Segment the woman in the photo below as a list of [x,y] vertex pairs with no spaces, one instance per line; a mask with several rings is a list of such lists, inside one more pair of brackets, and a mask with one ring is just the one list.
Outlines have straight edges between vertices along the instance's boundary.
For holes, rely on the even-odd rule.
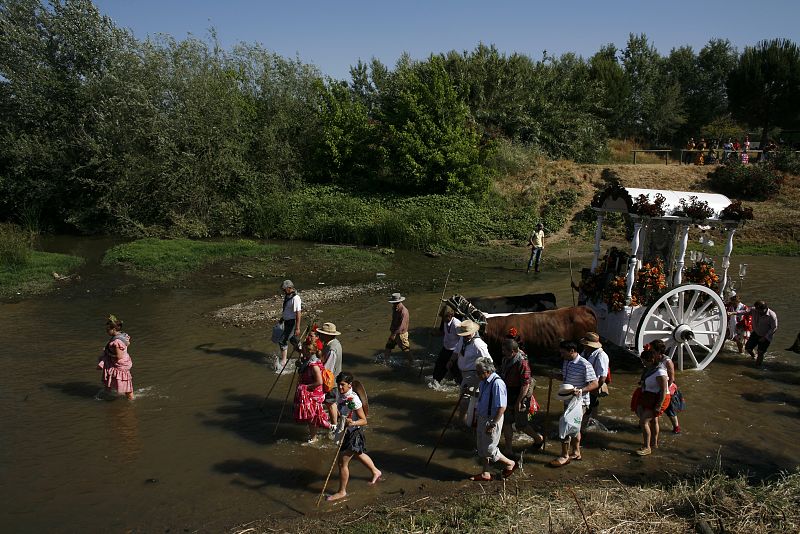
[[130,343],[130,335],[121,331],[123,323],[115,315],[111,315],[107,318],[106,331],[110,338],[106,345],[102,354],[98,361],[97,368],[103,371],[102,383],[107,393],[113,391],[119,394],[124,393],[129,400],[134,400],[134,392],[130,370],[132,366],[132,361],[127,349]]
[[640,359],[646,368],[641,377],[641,394],[638,399],[636,407],[636,412],[639,417],[643,440],[641,448],[635,451],[638,456],[645,456],[652,453],[652,448],[658,448],[659,423],[658,418],[663,412],[663,408],[668,398],[668,374],[661,362],[661,356],[653,350],[646,350],[641,353]]
[[529,424],[528,415],[530,411],[531,397],[531,387],[532,380],[530,367],[527,356],[519,347],[518,341],[509,335],[503,342],[502,347],[503,359],[501,369],[501,377],[506,384],[507,394],[507,408],[502,429],[505,443],[503,454],[508,457],[513,455],[512,443],[514,430],[521,431],[533,438],[536,445],[543,443],[543,436],[535,431]]
[[382,472],[376,468],[373,461],[366,453],[366,445],[363,427],[367,425],[367,409],[359,396],[353,389],[353,375],[342,371],[337,377],[337,390],[336,403],[344,433],[342,437],[341,452],[339,459],[339,469],[340,481],[338,491],[326,498],[327,502],[341,499],[347,496],[346,490],[349,479],[349,463],[354,455],[365,467],[371,471],[372,477],[368,485],[375,485],[381,478]]
[[752,329],[752,316],[748,314],[749,310],[748,306],[741,302],[739,297],[735,293],[732,294],[726,307],[728,316],[728,332],[729,338],[734,340],[740,354],[744,354],[744,347],[750,336]]
[[317,439],[317,428],[330,428],[327,412],[324,407],[324,398],[322,370],[323,364],[318,358],[319,348],[315,337],[309,336],[305,341],[301,355],[301,360],[299,370],[300,376],[294,400],[294,420],[299,423],[308,423],[309,437],[307,444],[313,444]]
[[650,345],[650,349],[659,354],[662,366],[666,369],[668,376],[668,390],[670,397],[670,402],[664,413],[668,416],[672,425],[672,432],[675,434],[681,434],[681,429],[678,418],[677,413],[684,410],[685,406],[683,396],[675,381],[675,367],[670,357],[666,356],[666,343],[662,340],[655,340]]

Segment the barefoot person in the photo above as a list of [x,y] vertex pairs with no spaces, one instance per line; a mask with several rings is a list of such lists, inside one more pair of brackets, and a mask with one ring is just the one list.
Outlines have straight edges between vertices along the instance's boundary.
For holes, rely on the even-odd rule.
[[[745,352],[756,360],[756,365],[761,366],[768,348],[771,343],[778,326],[778,321],[776,313],[771,309],[769,309],[766,302],[762,300],[757,300],[749,311],[745,312],[736,312],[737,316],[752,316],[752,331],[748,340],[745,345]],[[755,348],[757,352],[757,356],[752,352]]]
[[310,334],[304,344],[301,356],[301,363],[298,371],[300,375],[299,383],[296,389],[293,414],[296,422],[308,424],[309,435],[308,444],[314,443],[317,439],[317,429],[322,428],[329,428],[330,426],[327,413],[323,405],[325,394],[323,390],[322,363],[318,358],[319,348],[316,337]]
[[375,485],[381,478],[382,472],[375,466],[372,460],[366,453],[367,451],[363,427],[367,425],[367,407],[353,388],[353,375],[342,371],[337,378],[338,387],[336,404],[340,417],[340,426],[343,430],[341,453],[339,457],[339,471],[340,479],[338,491],[325,499],[329,501],[341,499],[347,496],[347,486],[350,478],[349,463],[354,455],[370,471],[372,476],[369,485]]
[[281,286],[284,297],[281,321],[283,325],[283,335],[278,343],[281,353],[280,357],[279,368],[283,368],[287,362],[287,356],[288,346],[290,342],[296,346],[299,344],[300,331],[300,326],[302,315],[302,302],[300,297],[297,293],[292,280],[284,280]]
[[641,378],[641,392],[636,403],[636,410],[642,431],[642,447],[636,451],[636,455],[643,456],[650,455],[653,448],[658,448],[659,428],[659,417],[668,403],[668,374],[661,362],[661,355],[652,350],[644,350],[640,357],[645,368]]
[[667,349],[666,344],[663,340],[658,339],[650,343],[650,349],[654,351],[659,355],[661,365],[666,369],[668,377],[668,389],[670,396],[670,402],[664,413],[667,415],[671,422],[674,434],[681,434],[682,431],[679,422],[677,413],[685,409],[685,402],[682,393],[675,381],[675,366],[671,359],[666,353]]
[[390,327],[390,335],[387,340],[384,353],[385,359],[388,361],[391,350],[397,346],[406,354],[410,354],[410,349],[408,329],[409,323],[409,310],[401,303],[407,299],[399,293],[393,293],[388,301],[392,306],[392,319]]
[[508,398],[505,384],[495,371],[495,367],[491,357],[482,356],[476,360],[476,370],[478,377],[481,381],[479,385],[479,396],[476,409],[477,417],[477,449],[478,455],[482,462],[483,468],[481,473],[471,476],[470,480],[478,482],[492,480],[492,476],[489,470],[490,464],[499,461],[506,467],[502,472],[502,478],[509,478],[517,468],[518,464],[501,453],[498,447],[501,435]]
[[97,368],[103,371],[102,380],[106,393],[124,394],[131,401],[134,397],[134,392],[130,370],[132,366],[132,361],[127,349],[130,343],[130,335],[121,331],[123,323],[115,315],[111,315],[107,318],[106,331],[110,338],[106,345],[102,354],[98,361]]
[[523,432],[533,438],[535,446],[544,443],[544,437],[533,429],[528,419],[532,395],[532,377],[527,356],[520,348],[515,336],[506,338],[502,344],[502,350],[503,358],[501,366],[501,375],[507,389],[508,404],[504,419],[503,432],[505,444],[503,452],[506,456],[511,456],[513,452],[513,437],[514,431]]

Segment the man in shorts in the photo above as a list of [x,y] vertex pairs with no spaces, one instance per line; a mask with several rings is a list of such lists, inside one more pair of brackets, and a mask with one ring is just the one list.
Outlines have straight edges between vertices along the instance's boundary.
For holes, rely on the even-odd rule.
[[281,286],[284,297],[281,321],[283,325],[283,335],[278,343],[281,354],[279,365],[283,368],[287,362],[287,354],[289,342],[297,347],[299,347],[300,330],[300,326],[302,315],[302,304],[300,296],[296,292],[293,282],[290,280],[284,280]]
[[409,310],[401,303],[407,298],[398,293],[393,293],[388,301],[392,306],[393,311],[392,316],[392,321],[390,327],[390,335],[387,340],[384,353],[385,359],[388,361],[392,348],[398,347],[404,352],[410,354],[410,348],[408,331],[409,321]]
[[[752,325],[753,329],[745,346],[745,350],[750,356],[756,360],[756,365],[761,367],[764,357],[778,327],[778,322],[776,313],[767,306],[766,302],[762,300],[757,300],[749,311],[743,314],[750,314],[752,318]],[[757,356],[752,352],[755,348],[757,352]]]

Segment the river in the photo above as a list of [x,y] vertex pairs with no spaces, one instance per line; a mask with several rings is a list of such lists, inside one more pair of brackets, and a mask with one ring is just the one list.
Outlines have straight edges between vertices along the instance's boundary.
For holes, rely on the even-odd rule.
[[[99,268],[99,257],[111,240],[59,238],[45,242],[49,250],[79,253],[88,258],[81,280],[48,296],[0,304],[0,527],[5,532],[50,531],[219,531],[272,515],[276,521],[316,512],[316,501],[336,449],[327,440],[320,446],[304,446],[305,428],[292,423],[290,405],[276,431],[276,422],[290,379],[283,376],[261,412],[259,406],[276,376],[270,367],[275,347],[269,343],[269,325],[241,329],[217,323],[209,313],[229,305],[277,294],[278,279],[247,279],[209,270],[183,283],[163,288],[142,284]],[[614,356],[611,395],[602,401],[600,420],[610,431],[588,433],[583,460],[556,471],[545,464],[556,455],[557,443],[550,443],[546,452],[526,455],[521,481],[597,478],[636,482],[651,473],[685,473],[717,464],[761,477],[798,466],[795,446],[800,433],[800,356],[785,350],[800,330],[800,321],[793,309],[798,296],[799,258],[733,257],[733,265],[750,264],[741,294],[746,303],[763,297],[778,314],[781,326],[761,371],[727,347],[705,371],[680,373],[678,380],[689,406],[681,415],[682,435],[663,434],[661,448],[648,458],[632,456],[641,436],[627,405],[639,371],[630,357]],[[396,497],[455,490],[476,491],[465,479],[477,470],[471,435],[450,430],[427,470],[423,467],[455,402],[455,389],[435,390],[414,369],[375,360],[386,339],[390,317],[389,292],[402,291],[410,312],[412,346],[418,356],[437,351],[438,339],[429,335],[447,270],[452,268],[447,294],[488,295],[554,291],[561,306],[571,303],[568,270],[545,269],[540,275],[526,275],[518,265],[500,266],[489,260],[465,261],[398,251],[384,278],[388,290],[325,306],[320,320],[337,324],[345,354],[345,367],[363,382],[371,396],[367,448],[386,479],[375,487],[366,485],[368,471],[354,461],[348,500],[335,506],[353,507]],[[104,319],[110,312],[121,316],[130,335],[137,400],[95,400],[100,384],[95,362],[105,342]],[[290,273],[299,290],[360,280],[324,276],[324,271]],[[538,399],[546,405],[546,375],[556,362],[533,357]],[[335,471],[329,488],[334,489],[338,479]]]

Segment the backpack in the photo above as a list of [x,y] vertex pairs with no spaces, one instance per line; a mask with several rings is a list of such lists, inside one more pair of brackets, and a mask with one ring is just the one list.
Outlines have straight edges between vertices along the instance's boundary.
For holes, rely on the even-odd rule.
[[328,393],[334,389],[336,385],[335,378],[332,372],[328,369],[323,367],[321,370],[322,376],[322,388],[324,393]]

